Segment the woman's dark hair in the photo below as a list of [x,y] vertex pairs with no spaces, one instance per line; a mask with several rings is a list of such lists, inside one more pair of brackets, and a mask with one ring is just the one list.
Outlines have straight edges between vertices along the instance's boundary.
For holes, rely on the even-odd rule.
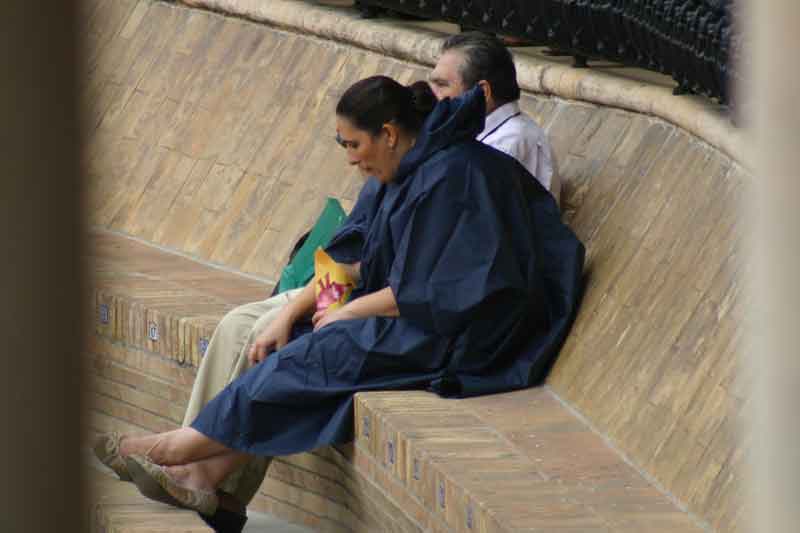
[[459,73],[463,84],[468,89],[474,87],[480,80],[486,80],[491,87],[497,106],[518,100],[520,96],[520,89],[517,81],[516,70],[512,55],[500,40],[493,36],[474,31],[453,35],[445,40],[442,46],[442,53],[449,51],[457,51],[462,54],[463,62]]
[[344,92],[336,107],[336,114],[350,120],[355,127],[375,135],[379,133],[384,124],[392,122],[408,133],[415,134],[419,131],[425,119],[438,102],[426,82],[418,81],[409,86],[405,86],[386,76],[374,76],[357,82]]

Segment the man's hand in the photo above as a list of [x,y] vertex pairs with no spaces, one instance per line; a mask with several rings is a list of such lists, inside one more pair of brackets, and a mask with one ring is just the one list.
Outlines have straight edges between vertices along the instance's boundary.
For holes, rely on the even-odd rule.
[[292,322],[282,317],[278,317],[268,325],[261,334],[257,336],[248,354],[248,359],[251,366],[261,362],[266,358],[269,353],[280,349],[287,344],[291,332]]

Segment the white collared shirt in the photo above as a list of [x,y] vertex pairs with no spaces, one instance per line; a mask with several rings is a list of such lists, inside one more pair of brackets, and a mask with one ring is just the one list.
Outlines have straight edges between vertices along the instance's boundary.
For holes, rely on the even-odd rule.
[[516,101],[504,105],[496,109],[486,117],[484,130],[477,136],[477,140],[489,145],[517,159],[554,197],[558,204],[560,199],[560,182],[554,170],[554,165],[551,148],[544,130],[531,118],[520,110],[518,102]]

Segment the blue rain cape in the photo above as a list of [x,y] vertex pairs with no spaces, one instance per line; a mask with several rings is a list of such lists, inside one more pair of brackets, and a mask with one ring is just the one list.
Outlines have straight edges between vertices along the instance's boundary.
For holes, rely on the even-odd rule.
[[413,149],[403,158],[392,184],[368,179],[353,210],[328,247],[327,252],[339,262],[361,262],[361,280],[352,297],[356,298],[390,286],[401,313],[399,318],[377,317],[335,322],[314,333],[299,326],[292,341],[234,381],[202,410],[191,427],[228,447],[257,455],[286,455],[353,439],[353,396],[357,391],[415,389],[428,389],[444,396],[462,397],[521,389],[541,382],[570,328],[579,297],[585,248],[562,221],[553,197],[514,159],[474,139],[484,126],[484,96],[477,87],[462,97],[440,102],[426,121]]

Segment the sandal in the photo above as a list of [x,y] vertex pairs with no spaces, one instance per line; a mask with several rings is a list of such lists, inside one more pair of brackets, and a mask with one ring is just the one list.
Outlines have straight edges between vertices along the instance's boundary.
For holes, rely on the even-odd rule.
[[121,481],[131,481],[132,479],[128,471],[125,461],[119,453],[120,442],[122,437],[115,431],[99,436],[96,440],[92,449],[94,454],[100,462],[114,471]]
[[150,499],[178,507],[188,508],[207,516],[213,516],[217,509],[219,501],[214,492],[191,489],[180,485],[170,477],[163,467],[154,463],[144,456],[138,455],[131,455],[124,458],[128,471],[141,494]]

